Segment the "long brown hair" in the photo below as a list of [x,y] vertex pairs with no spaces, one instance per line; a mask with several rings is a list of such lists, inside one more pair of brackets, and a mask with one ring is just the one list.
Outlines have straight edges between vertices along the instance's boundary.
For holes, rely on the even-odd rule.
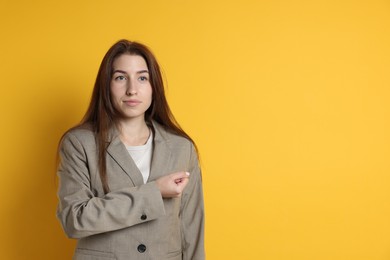
[[100,176],[104,192],[106,193],[110,192],[106,169],[106,151],[109,135],[109,131],[117,122],[121,115],[112,102],[110,90],[110,84],[113,73],[113,63],[116,58],[123,54],[138,55],[145,59],[149,72],[150,81],[152,88],[152,103],[145,113],[145,120],[147,124],[151,126],[152,119],[160,124],[167,130],[173,133],[186,138],[192,142],[197,150],[194,142],[183,130],[175,119],[169,107],[165,94],[164,85],[161,73],[160,67],[155,57],[148,47],[140,43],[123,39],[112,46],[105,55],[101,63],[97,76],[89,106],[86,113],[80,123],[77,127],[89,125],[95,133],[98,150],[98,164]]

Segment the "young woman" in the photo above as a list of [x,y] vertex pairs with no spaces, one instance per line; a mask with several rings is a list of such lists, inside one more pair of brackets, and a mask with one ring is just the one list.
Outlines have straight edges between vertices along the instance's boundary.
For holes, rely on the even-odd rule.
[[58,195],[59,201],[57,215],[68,237],[78,239],[74,259],[81,260],[125,259],[176,260],[204,259],[204,210],[201,177],[196,148],[191,138],[183,131],[175,120],[170,110],[166,99],[159,65],[150,50],[142,44],[125,40],[121,40],[112,46],[103,59],[97,77],[89,107],[81,123],[65,133],[60,143],[59,150],[60,160],[58,171],[60,182]]

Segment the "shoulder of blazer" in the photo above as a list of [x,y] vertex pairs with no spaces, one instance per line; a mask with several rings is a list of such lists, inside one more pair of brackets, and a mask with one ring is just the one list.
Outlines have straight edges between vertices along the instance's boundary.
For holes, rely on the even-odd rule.
[[[186,138],[173,133],[169,131],[164,127],[158,123],[154,121],[152,121],[154,132],[154,141],[161,144],[163,143],[169,147],[169,148],[173,148],[185,146],[192,146],[192,142]],[[85,145],[91,145],[96,146],[96,135],[92,128],[88,125],[85,125],[72,129],[64,135],[63,139],[69,138],[71,136],[75,137],[79,142]],[[114,141],[119,134],[117,129],[114,126],[109,132],[109,142]]]
[[155,137],[154,138],[155,142],[164,142],[171,148],[173,148],[179,146],[190,146],[192,145],[191,141],[186,138],[173,133],[169,131],[164,127],[158,123],[154,121],[152,121],[154,130]]
[[[86,123],[86,124],[73,128],[67,132],[64,136],[64,138],[67,138],[67,136],[73,136],[81,142],[81,143],[86,144],[91,144],[89,145],[95,144],[96,146],[96,132],[95,132],[90,124]],[[110,143],[119,136],[119,133],[115,126],[108,130],[108,138],[107,142]]]
[[63,140],[71,137],[76,138],[79,142],[84,144],[88,144],[93,145],[91,144],[96,144],[95,134],[92,128],[88,127],[88,125],[84,126],[82,126],[74,128],[70,130],[63,136]]

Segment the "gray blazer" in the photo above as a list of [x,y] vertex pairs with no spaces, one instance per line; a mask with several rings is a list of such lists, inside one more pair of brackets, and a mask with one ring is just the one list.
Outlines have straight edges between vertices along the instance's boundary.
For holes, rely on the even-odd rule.
[[[134,259],[163,260],[167,259],[176,260],[205,259],[204,250],[204,210],[201,177],[197,155],[191,142],[184,138],[165,131],[163,127],[153,121],[154,135],[153,151],[150,177],[145,185],[142,176],[119,137],[117,131],[113,130],[111,140],[107,149],[107,172],[110,190],[109,194],[104,194],[99,175],[95,137],[92,131],[88,129],[78,129],[72,130],[65,135],[60,146],[60,164],[58,170],[60,184],[58,193],[59,201],[57,215],[67,236],[78,239],[74,259],[79,260]],[[161,176],[178,171],[187,171],[191,173],[189,182],[180,198],[163,199],[154,181]]]

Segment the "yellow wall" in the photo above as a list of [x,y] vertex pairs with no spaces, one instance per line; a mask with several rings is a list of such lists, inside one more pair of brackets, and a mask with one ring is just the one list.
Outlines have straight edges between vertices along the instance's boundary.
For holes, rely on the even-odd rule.
[[1,148],[0,201],[0,259],[71,259],[74,242],[66,239],[55,217],[56,191],[54,174],[56,146],[62,132],[80,120],[86,108],[99,64],[106,50],[118,39],[127,38],[144,42],[152,48],[160,60],[169,84],[168,95],[172,109],[183,126],[197,141],[202,157],[207,216],[206,246],[208,259],[325,260],[390,260],[390,12],[390,1],[381,0],[360,1],[334,0],[308,1],[256,0],[225,1],[221,0],[107,1],[88,0],[78,1],[17,1],[1,0],[0,5]]

